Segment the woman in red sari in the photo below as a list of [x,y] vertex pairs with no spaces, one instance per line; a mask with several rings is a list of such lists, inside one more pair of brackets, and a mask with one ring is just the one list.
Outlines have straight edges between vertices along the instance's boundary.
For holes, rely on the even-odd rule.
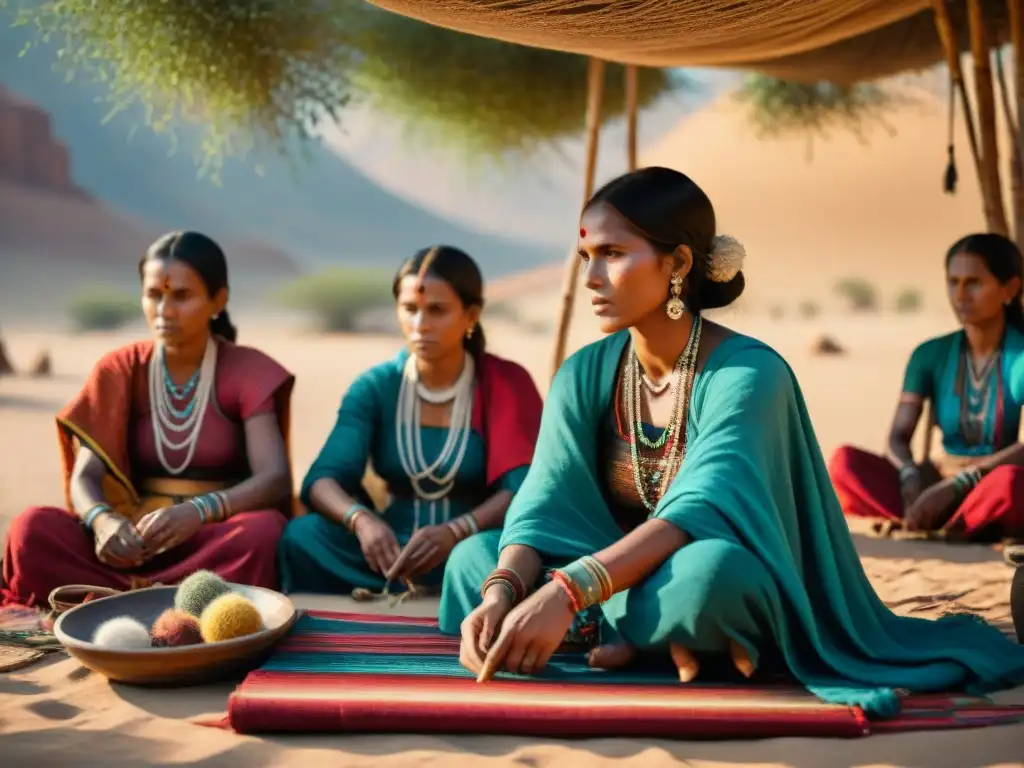
[[133,343],[105,355],[94,368],[80,393],[58,414],[57,423],[64,468],[67,509],[33,506],[11,524],[3,557],[0,604],[43,605],[54,588],[75,584],[123,590],[155,583],[174,584],[198,569],[211,569],[229,581],[272,588],[276,586],[276,546],[291,509],[292,487],[287,441],[293,376],[261,351],[235,344],[236,332],[225,311],[228,298],[227,264],[218,244],[194,231],[168,234],[152,245],[140,265],[143,312],[156,340]]
[[[873,517],[910,530],[937,532],[960,540],[990,540],[1024,538],[1024,443],[1020,441],[1022,407],[1024,403],[1024,306],[1021,301],[1024,260],[1016,244],[999,234],[974,234],[957,241],[946,255],[946,276],[950,300],[963,329],[924,342],[915,349],[907,366],[902,392],[889,437],[890,459],[850,446],[840,447],[830,461],[829,471],[846,515]],[[909,445],[928,401],[942,435],[944,456],[916,464]]]

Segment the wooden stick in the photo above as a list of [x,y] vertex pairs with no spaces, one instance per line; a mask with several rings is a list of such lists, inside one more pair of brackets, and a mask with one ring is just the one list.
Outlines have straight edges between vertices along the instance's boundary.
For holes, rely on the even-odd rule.
[[[981,160],[973,114],[960,62],[959,48],[954,27],[945,0],[932,0],[936,27],[945,53],[948,67],[962,102],[969,143],[979,184],[982,177]],[[984,198],[985,192],[982,183],[982,193]]]
[[[594,192],[597,155],[601,121],[601,110],[604,94],[605,72],[606,66],[603,60],[590,58],[588,62],[588,95],[586,115],[586,153],[583,204],[585,205]],[[579,259],[574,246],[570,251],[567,259],[562,291],[562,301],[553,360],[552,379],[564,360],[575,296],[578,273]]]
[[975,97],[978,110],[982,173],[980,178],[985,195],[984,199],[986,219],[989,231],[1008,236],[1009,232],[1003,196],[999,163],[995,98],[990,56],[991,44],[989,32],[985,21],[982,0],[967,0],[968,16],[974,72]]
[[1015,237],[1018,246],[1024,251],[1024,9],[1021,4],[1021,0],[1007,0],[1010,37],[1013,53],[1014,87],[1017,115],[1016,134],[1017,162],[1015,166],[1016,174],[1013,178],[1013,195],[1015,226]]
[[637,167],[637,140],[638,118],[637,114],[638,96],[638,68],[634,65],[627,65],[625,72],[625,90],[627,121],[627,171],[634,171]]
[[997,49],[993,51],[996,68],[996,74],[1001,104],[1009,135],[1010,149],[1010,188],[1011,200],[1010,211],[1014,218],[1013,232],[1019,242],[1024,241],[1024,229],[1021,222],[1021,216],[1024,212],[1024,167],[1024,145],[1017,121],[1014,116],[1013,101],[1009,91],[1001,51]]

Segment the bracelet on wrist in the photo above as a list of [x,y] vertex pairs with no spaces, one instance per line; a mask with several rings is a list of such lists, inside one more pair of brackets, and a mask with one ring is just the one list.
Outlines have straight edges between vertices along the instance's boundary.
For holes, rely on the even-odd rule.
[[359,504],[354,504],[347,509],[342,518],[342,524],[349,532],[354,534],[356,522],[361,515],[365,514],[369,514],[369,510]]
[[582,610],[607,601],[614,593],[614,588],[610,575],[607,570],[601,563],[591,556],[585,556],[554,572],[556,576],[560,575],[560,583],[567,587],[571,587],[577,595]]
[[484,583],[481,589],[481,596],[485,593],[493,583],[497,582],[506,584],[512,591],[513,604],[517,604],[526,598],[528,593],[526,585],[524,581],[513,569],[507,568],[498,568],[490,574]]
[[218,491],[194,497],[188,501],[197,509],[201,523],[222,522],[228,517],[229,509],[226,496]]
[[86,529],[92,531],[96,519],[101,515],[105,513],[112,513],[113,509],[109,504],[103,503],[99,503],[92,506],[85,514],[81,520]]
[[954,489],[961,497],[966,495],[975,488],[982,478],[982,472],[979,468],[975,467],[970,469],[962,471],[953,477],[952,482]]

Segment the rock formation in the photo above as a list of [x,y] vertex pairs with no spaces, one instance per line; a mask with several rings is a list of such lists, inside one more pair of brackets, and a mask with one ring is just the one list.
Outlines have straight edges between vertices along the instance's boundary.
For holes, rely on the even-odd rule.
[[0,180],[54,192],[82,197],[85,193],[75,185],[71,177],[69,154],[66,146],[54,137],[50,115],[39,106],[18,97],[0,85]]

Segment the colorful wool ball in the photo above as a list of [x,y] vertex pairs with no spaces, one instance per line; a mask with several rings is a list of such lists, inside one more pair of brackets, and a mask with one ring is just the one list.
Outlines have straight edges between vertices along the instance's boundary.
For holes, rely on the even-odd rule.
[[195,572],[180,583],[175,595],[175,607],[198,618],[202,615],[204,609],[219,597],[232,592],[229,584],[216,574],[206,570],[201,570]]
[[151,642],[154,647],[174,647],[201,644],[203,642],[197,618],[186,612],[172,607],[162,613],[154,623],[151,633]]
[[110,619],[102,623],[96,630],[93,637],[93,643],[109,648],[130,649],[142,649],[151,647],[150,632],[140,621],[128,616],[122,616]]
[[253,634],[263,629],[262,617],[253,603],[241,595],[235,594],[227,594],[216,599],[204,610],[200,619],[200,629],[202,637],[206,642],[217,642]]

